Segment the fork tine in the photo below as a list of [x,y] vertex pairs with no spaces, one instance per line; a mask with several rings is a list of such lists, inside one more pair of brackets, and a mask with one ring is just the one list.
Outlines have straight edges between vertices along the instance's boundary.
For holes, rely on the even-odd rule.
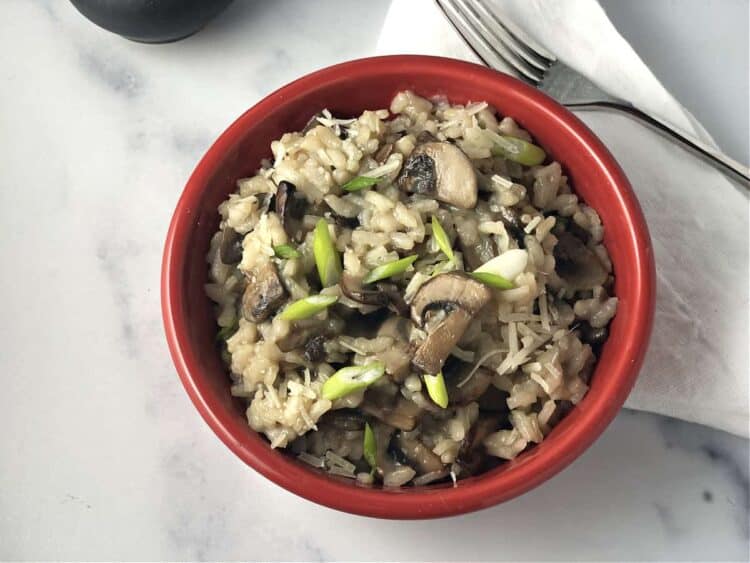
[[492,49],[499,56],[534,84],[538,83],[542,78],[544,71],[534,67],[528,63],[507,47],[500,37],[499,37],[488,27],[486,19],[481,17],[475,10],[473,6],[477,2],[464,0],[452,0],[454,4],[463,14],[476,31],[481,34],[487,43]]
[[473,4],[476,11],[495,35],[503,44],[528,63],[539,70],[546,71],[554,61],[547,58],[539,54],[530,47],[516,39],[503,25],[496,15],[486,6],[483,0],[475,0]]
[[452,0],[437,0],[437,4],[471,49],[484,64],[495,69],[500,70],[517,78],[523,78],[515,69],[501,58],[488,43],[467,20],[463,13],[459,11]]
[[497,23],[504,28],[511,37],[519,44],[529,51],[541,58],[546,60],[547,64],[550,65],[558,60],[556,56],[542,46],[523,31],[523,30],[510,20],[501,16],[496,10],[484,8],[491,13]]
[[504,46],[489,30],[478,15],[468,6],[464,0],[438,0],[438,4],[443,10],[453,24],[466,41],[487,65],[512,75],[535,85],[541,80],[543,73],[527,64]]

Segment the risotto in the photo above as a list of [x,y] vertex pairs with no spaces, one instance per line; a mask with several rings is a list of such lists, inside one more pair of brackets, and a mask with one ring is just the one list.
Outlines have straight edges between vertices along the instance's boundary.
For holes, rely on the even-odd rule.
[[406,91],[397,94],[388,109],[369,110],[352,119],[339,119],[323,109],[300,132],[288,132],[270,144],[274,160],[263,161],[257,175],[237,180],[237,189],[219,207],[222,224],[210,243],[208,296],[215,302],[219,346],[231,377],[231,394],[246,400],[248,425],[268,438],[272,448],[283,448],[314,468],[362,483],[393,487],[459,479],[485,471],[537,444],[585,396],[596,359],[616,310],[611,262],[602,241],[603,227],[597,213],[576,196],[562,170],[510,116],[501,117],[484,101],[459,106]]

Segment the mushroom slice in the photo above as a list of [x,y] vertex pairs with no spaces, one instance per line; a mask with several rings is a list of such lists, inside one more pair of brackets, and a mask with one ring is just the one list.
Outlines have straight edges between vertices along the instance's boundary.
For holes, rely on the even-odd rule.
[[519,248],[525,248],[524,238],[525,238],[524,226],[521,221],[519,211],[511,207],[500,206],[498,210],[498,214],[508,233],[515,239],[519,246]]
[[419,474],[423,474],[442,471],[444,467],[441,459],[419,440],[407,437],[401,431],[395,438],[395,446],[402,452],[409,463],[417,470]]
[[327,335],[316,335],[305,343],[303,357],[310,362],[315,363],[322,361],[326,354],[325,343],[327,339]]
[[567,232],[563,232],[558,237],[558,241],[554,248],[555,268],[559,277],[563,279],[570,288],[576,290],[590,290],[605,283],[607,279],[607,272],[595,254],[577,237]]
[[485,393],[491,384],[493,379],[493,373],[488,369],[484,367],[478,367],[469,380],[458,388],[458,384],[464,381],[466,377],[473,368],[471,364],[462,362],[457,370],[448,374],[448,380],[447,387],[449,398],[449,403],[453,405],[464,405],[477,400]]
[[428,334],[426,338],[416,350],[412,359],[412,364],[424,374],[436,374],[441,371],[443,365],[448,356],[463,334],[471,321],[471,317],[464,309],[457,309],[452,312]]
[[477,205],[477,181],[475,172],[470,160],[458,147],[447,142],[427,142],[417,146],[406,161],[398,181],[399,186],[407,192],[432,196],[439,200],[459,208],[472,209]]
[[429,312],[436,311],[442,318],[433,328],[427,327],[427,337],[416,350],[412,363],[424,373],[435,374],[439,372],[451,351],[460,339],[476,313],[490,300],[491,292],[486,286],[461,272],[449,272],[435,277],[420,287],[412,302],[412,317],[419,326],[431,325],[427,318]]
[[467,473],[471,475],[479,470],[482,463],[487,456],[482,447],[483,440],[497,429],[500,423],[500,417],[491,415],[481,415],[469,430],[459,450],[456,461]]
[[378,330],[377,336],[387,336],[393,338],[393,345],[386,350],[378,353],[377,356],[385,365],[386,372],[395,382],[402,382],[411,371],[411,357],[409,341],[409,332],[411,327],[411,323],[408,319],[401,317],[390,317],[384,321]]
[[220,258],[222,263],[229,265],[239,263],[242,258],[242,238],[240,234],[232,228],[226,225],[221,231],[220,248]]
[[278,186],[275,198],[275,210],[286,233],[297,242],[301,242],[304,235],[301,229],[300,221],[304,212],[303,210],[304,200],[295,196],[296,188],[291,182],[285,181],[281,181]]
[[386,307],[396,313],[403,316],[408,315],[408,308],[398,288],[395,284],[384,282],[376,283],[372,289],[367,289],[362,286],[361,279],[345,272],[343,272],[340,282],[340,286],[343,293],[352,300],[362,304],[380,307]]
[[443,309],[447,312],[457,308],[464,309],[471,317],[475,314],[489,301],[491,294],[489,288],[464,272],[454,271],[437,275],[422,285],[415,295],[411,305],[412,318],[420,326],[424,324],[426,312],[436,309]]
[[389,405],[379,404],[373,401],[366,394],[365,399],[360,408],[363,412],[378,419],[383,422],[400,430],[409,431],[415,429],[417,418],[423,411],[413,402],[399,395],[393,404]]
[[284,303],[287,293],[280,279],[275,265],[269,261],[256,267],[249,277],[242,299],[242,314],[248,320],[256,323],[264,321]]

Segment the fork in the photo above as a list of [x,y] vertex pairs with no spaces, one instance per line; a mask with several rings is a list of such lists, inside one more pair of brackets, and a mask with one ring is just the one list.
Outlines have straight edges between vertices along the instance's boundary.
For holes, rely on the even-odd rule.
[[485,65],[520,79],[537,88],[568,108],[586,110],[616,110],[643,122],[671,140],[677,141],[721,171],[728,173],[747,187],[750,187],[750,169],[742,164],[702,142],[685,135],[663,120],[636,107],[631,103],[608,94],[581,74],[562,63],[550,52],[532,39],[513,23],[503,19],[487,7],[483,0],[436,0],[438,5],[453,26],[476,55]]

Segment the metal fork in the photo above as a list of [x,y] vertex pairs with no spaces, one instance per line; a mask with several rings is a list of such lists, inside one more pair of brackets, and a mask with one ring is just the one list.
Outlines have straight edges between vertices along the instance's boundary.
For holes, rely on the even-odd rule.
[[663,120],[605,92],[581,74],[560,62],[554,55],[530,38],[512,22],[505,20],[488,8],[482,0],[436,0],[439,7],[475,54],[485,65],[520,79],[534,86],[568,108],[587,110],[617,110],[643,122],[668,138],[677,141],[720,170],[727,172],[746,186],[750,188],[750,169],[706,144],[683,134]]

